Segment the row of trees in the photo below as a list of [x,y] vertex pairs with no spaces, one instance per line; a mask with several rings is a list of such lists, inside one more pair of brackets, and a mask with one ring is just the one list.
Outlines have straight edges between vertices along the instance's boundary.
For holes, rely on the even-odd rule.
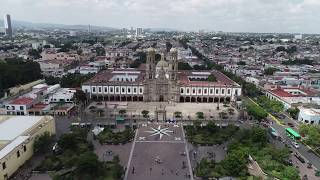
[[263,95],[264,96],[259,96],[257,99],[257,103],[266,110],[271,113],[277,113],[283,110],[284,106],[283,105],[280,101],[272,100],[271,100],[267,97]]
[[287,47],[282,46],[278,46],[276,49],[276,52],[287,52],[289,54],[297,52],[297,47],[295,46],[290,46],[286,48]]
[[13,87],[17,85],[24,84],[37,80],[42,78],[40,66],[37,62],[30,61],[26,61],[21,59],[14,58],[10,59],[0,60],[0,97],[2,97],[6,89]]

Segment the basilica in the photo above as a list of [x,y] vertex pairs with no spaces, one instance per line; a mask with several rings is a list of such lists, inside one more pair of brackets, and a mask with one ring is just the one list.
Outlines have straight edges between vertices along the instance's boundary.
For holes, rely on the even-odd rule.
[[82,90],[88,94],[93,99],[98,99],[106,101],[134,101],[157,102],[205,102],[209,103],[218,102],[228,102],[236,100],[237,97],[241,96],[241,86],[230,79],[222,73],[216,70],[204,71],[194,71],[196,70],[184,71],[178,70],[178,51],[173,47],[168,54],[161,54],[161,60],[156,63],[156,50],[150,47],[147,51],[147,57],[144,69],[109,69],[101,72],[86,82],[82,84]]

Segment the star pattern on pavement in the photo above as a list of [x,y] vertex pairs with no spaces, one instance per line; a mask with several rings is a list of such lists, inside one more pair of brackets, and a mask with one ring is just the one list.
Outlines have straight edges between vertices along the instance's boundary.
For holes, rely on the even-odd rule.
[[154,136],[159,135],[160,139],[161,140],[164,135],[171,136],[171,135],[167,133],[171,133],[174,132],[168,129],[170,128],[165,128],[161,129],[161,127],[159,124],[158,128],[155,128],[151,127],[151,131],[146,131],[144,132],[151,133],[150,137],[151,136]]

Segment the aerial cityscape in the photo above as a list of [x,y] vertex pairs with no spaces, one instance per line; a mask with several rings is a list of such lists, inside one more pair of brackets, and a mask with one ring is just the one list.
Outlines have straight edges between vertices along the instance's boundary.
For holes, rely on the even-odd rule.
[[270,180],[320,180],[320,33],[318,25],[320,2],[313,0],[281,0],[277,1],[225,0],[148,1],[144,0],[103,1],[87,0],[71,1],[3,0],[0,21],[0,180],[165,180]]

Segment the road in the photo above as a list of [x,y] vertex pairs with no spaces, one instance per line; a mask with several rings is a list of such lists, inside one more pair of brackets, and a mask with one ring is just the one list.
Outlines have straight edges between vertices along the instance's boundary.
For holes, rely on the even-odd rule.
[[[303,144],[299,143],[299,147],[300,146],[298,149],[294,148],[292,148],[294,152],[297,151],[306,159],[307,159],[307,161],[312,163],[317,169],[320,169],[320,158],[313,153],[308,151],[310,149]],[[278,132],[281,137],[288,142],[289,142],[293,141],[289,138],[287,136],[284,129],[289,127],[285,125],[280,125],[277,123],[273,123],[272,127],[274,127]],[[291,129],[297,130],[297,128],[293,128]],[[290,121],[288,118],[286,121]]]
[[[286,124],[284,125],[280,124],[279,120],[275,117],[269,113],[269,118],[273,120],[274,120],[275,123],[272,124],[272,127],[276,129],[281,137],[288,142],[289,142],[289,145],[291,145],[291,139],[287,137],[286,132],[285,134],[285,129],[289,127],[287,124],[290,123],[294,124],[296,126],[292,127],[292,129],[298,132],[297,126],[300,124],[285,114],[287,116],[283,119],[281,120]],[[308,161],[306,162],[311,162],[319,171],[320,167],[320,157],[319,157],[312,152],[310,151],[309,153],[309,148],[303,144],[299,143],[299,147],[300,146],[298,149],[294,148],[292,148],[294,152],[298,152]],[[258,105],[257,103],[250,98],[249,98],[251,101],[257,105]]]

